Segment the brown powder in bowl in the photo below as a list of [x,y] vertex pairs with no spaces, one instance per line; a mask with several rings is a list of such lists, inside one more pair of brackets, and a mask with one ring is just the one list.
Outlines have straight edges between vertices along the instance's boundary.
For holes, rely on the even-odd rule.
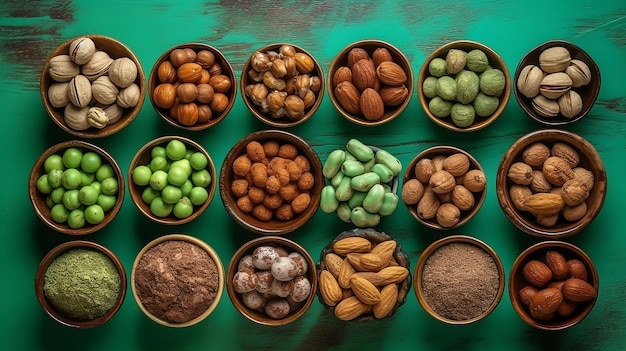
[[437,313],[443,317],[453,320],[467,320],[477,317],[489,309],[497,295],[499,286],[499,278],[498,269],[494,260],[486,251],[476,245],[464,243],[450,243],[439,248],[430,255],[425,264],[422,275],[422,287],[427,304]]
[[194,244],[184,241],[169,240],[161,243],[147,250],[137,264],[134,282],[138,296],[146,310],[156,317],[171,323],[182,323],[187,322],[199,316],[206,311],[217,296],[219,277],[216,264],[206,251]]

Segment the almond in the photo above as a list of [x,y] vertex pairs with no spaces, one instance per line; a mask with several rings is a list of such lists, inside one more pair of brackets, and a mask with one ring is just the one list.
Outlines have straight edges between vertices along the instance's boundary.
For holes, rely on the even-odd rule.
[[404,84],[399,86],[386,86],[380,89],[379,93],[383,102],[385,106],[398,106],[405,102],[408,95],[408,89]]
[[564,299],[560,306],[559,307],[556,312],[560,315],[564,317],[568,317],[574,314],[575,311],[578,306],[578,303]]
[[348,113],[357,115],[361,114],[360,99],[360,94],[356,87],[350,81],[345,81],[340,83],[336,86],[334,90],[336,99],[341,108],[342,108]]
[[361,237],[354,236],[340,239],[333,243],[333,251],[337,254],[341,256],[345,256],[349,253],[363,253],[370,252],[371,248],[371,242],[365,238]]
[[552,272],[553,278],[557,280],[562,280],[568,277],[568,272],[567,263],[565,257],[560,253],[556,251],[550,250],[546,254],[546,264]]
[[369,281],[375,286],[379,287],[385,285],[385,280],[376,272],[355,272],[352,277],[361,277]]
[[569,277],[573,277],[581,279],[586,281],[588,276],[586,267],[583,262],[577,259],[571,259],[566,262],[568,269]]
[[376,318],[380,319],[390,315],[392,311],[393,311],[398,300],[398,288],[396,284],[388,284],[381,289],[380,294],[380,301],[373,306],[373,313]]
[[399,283],[403,281],[408,277],[409,273],[408,269],[404,267],[400,266],[390,266],[379,270],[378,274],[383,280],[387,284],[395,284]]
[[360,316],[364,313],[368,311],[370,307],[362,302],[358,297],[354,296],[350,296],[337,304],[334,311],[336,317],[341,320],[347,321],[355,319]]
[[359,103],[360,103],[361,112],[366,119],[370,121],[375,121],[380,120],[384,115],[385,109],[384,103],[381,97],[377,91],[371,88],[366,88],[361,94]]
[[362,264],[361,261],[361,257],[365,254],[359,253],[349,253],[346,258],[348,258],[347,259],[353,268],[354,267],[355,271],[369,271],[371,270],[365,268]]
[[525,279],[531,284],[537,287],[543,287],[547,285],[552,279],[552,273],[548,266],[542,262],[537,260],[529,260],[524,266],[522,272]]
[[367,253],[360,256],[360,264],[364,271],[369,271],[376,272],[388,265],[388,259],[385,263],[378,254]]
[[360,60],[365,59],[370,59],[369,55],[365,49],[356,47],[351,49],[348,53],[347,61],[348,67],[352,68],[353,65]]
[[370,282],[364,278],[357,276],[353,275],[350,280],[351,288],[355,295],[364,303],[368,305],[374,305],[381,301],[381,294],[379,290]]
[[373,62],[368,59],[361,59],[355,63],[352,67],[352,82],[359,91],[362,92],[368,88],[372,88],[376,85],[376,81],[378,78],[376,74],[376,69],[374,66]]
[[527,285],[520,289],[519,294],[520,299],[523,305],[529,308],[532,302],[533,297],[539,292],[539,289],[534,286],[530,285]]
[[343,66],[338,68],[335,72],[333,76],[333,87],[337,86],[341,83],[345,81],[352,82],[352,72],[350,68],[345,66]]
[[566,299],[573,302],[585,302],[593,299],[597,297],[597,292],[595,288],[590,284],[586,281],[578,278],[569,278],[564,282],[563,287],[563,294]]
[[536,193],[526,198],[524,202],[524,206],[532,213],[537,214],[548,215],[555,214],[562,210],[565,205],[562,195],[551,193]]
[[548,315],[556,312],[563,300],[563,293],[559,290],[555,288],[545,288],[536,293],[532,300],[530,307],[530,310],[534,310],[537,314]]
[[376,74],[382,83],[392,86],[398,86],[404,84],[407,80],[407,76],[404,70],[397,63],[390,61],[383,61],[376,68]]
[[382,261],[384,266],[388,266],[391,259],[395,251],[398,243],[394,240],[387,240],[382,242],[381,242],[372,248],[371,253],[379,256]]
[[341,257],[334,253],[329,253],[325,255],[324,260],[324,265],[327,270],[336,278],[339,276],[339,273],[341,265],[343,261]]
[[382,62],[389,61],[393,61],[393,56],[392,58],[391,54],[387,48],[381,47],[376,49],[375,49],[372,54],[372,59],[374,63],[377,68]]
[[334,306],[342,300],[342,290],[334,276],[330,272],[326,270],[320,270],[319,283],[320,294],[325,304],[329,306]]
[[355,269],[347,258],[343,260],[337,280],[341,288],[349,288],[350,286],[350,279],[352,276],[356,271]]

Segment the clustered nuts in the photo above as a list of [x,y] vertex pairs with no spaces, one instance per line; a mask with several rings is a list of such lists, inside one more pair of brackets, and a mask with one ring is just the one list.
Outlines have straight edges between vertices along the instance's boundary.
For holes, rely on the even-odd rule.
[[530,213],[539,224],[545,227],[554,227],[562,217],[567,222],[577,221],[587,213],[587,200],[594,185],[594,173],[581,166],[581,158],[575,148],[563,142],[556,142],[550,146],[540,142],[535,142],[524,149],[520,159],[512,163],[507,172],[507,177],[511,182],[509,193],[512,203],[516,209]]
[[426,98],[430,99],[428,103],[428,109],[435,116],[439,118],[451,117],[452,122],[459,127],[467,127],[473,124],[477,117],[489,117],[496,111],[500,104],[500,98],[505,88],[506,82],[504,73],[499,69],[490,67],[489,59],[481,49],[474,49],[468,52],[458,49],[449,49],[445,57],[435,57],[427,65],[430,76],[426,77],[422,85],[422,92]]
[[311,196],[310,192],[314,185],[314,178],[309,160],[303,155],[299,154],[298,150],[293,144],[287,143],[282,144],[273,140],[263,142],[251,141],[246,146],[246,152],[235,159],[232,165],[234,176],[231,186],[232,193],[237,198],[236,205],[242,212],[251,214],[260,221],[265,222],[275,219],[286,221],[293,219],[308,208],[311,202]]
[[277,120],[296,121],[302,119],[305,115],[321,97],[319,94],[322,89],[322,81],[315,69],[315,63],[312,57],[304,52],[299,52],[293,45],[283,44],[277,50],[270,50],[265,52],[257,51],[250,57],[250,68],[247,74],[247,84],[244,89],[244,93],[262,114]]
[[309,269],[306,259],[299,253],[295,251],[290,251],[280,246],[268,245],[262,245],[257,247],[249,254],[242,257],[238,263],[237,271],[234,275],[232,282],[234,291],[240,295],[241,300],[246,307],[261,312],[274,319],[282,319],[298,309],[310,295],[312,290],[311,282],[307,276]]
[[520,72],[517,82],[517,89],[523,95],[532,100],[532,107],[541,117],[550,118],[561,116],[567,118],[574,118],[582,112],[583,102],[579,93],[573,88],[579,88],[588,85],[591,81],[591,72],[587,64],[581,60],[572,58],[569,51],[565,47],[557,46],[543,50],[540,54],[538,63],[525,66]]
[[422,158],[415,164],[413,177],[404,183],[402,189],[402,199],[408,206],[416,206],[417,216],[424,220],[434,220],[441,226],[446,228],[455,226],[467,211],[471,210],[475,207],[477,200],[486,187],[486,178],[484,172],[478,168],[473,166],[468,156],[459,152],[448,155],[437,155],[431,158]]
[[136,63],[128,57],[111,58],[108,53],[98,49],[92,39],[85,37],[80,37],[70,43],[68,53],[55,56],[50,59],[48,73],[54,82],[49,86],[47,93],[50,104],[55,108],[64,109],[64,120],[68,127],[75,130],[85,130],[91,128],[101,129],[118,121],[121,117],[124,109],[134,107],[138,104],[141,95],[139,86],[135,83],[138,75],[138,69]]
[[407,82],[407,72],[395,61],[387,48],[380,47],[368,53],[364,48],[354,47],[348,53],[345,65],[337,68],[333,74],[332,81],[335,96],[339,106],[348,113],[365,119],[369,121],[377,121],[383,119],[386,109],[402,105],[409,97]]
[[341,238],[332,244],[332,250],[323,257],[323,267],[319,275],[318,288],[324,304],[334,308],[334,315],[341,320],[351,320],[361,317],[370,316],[379,319],[389,316],[396,308],[399,301],[399,290],[409,275],[408,269],[402,266],[396,261],[395,254],[399,247],[394,239],[377,242],[371,241],[364,237],[356,236]]
[[548,322],[560,318],[566,318],[572,316],[579,310],[579,306],[597,297],[597,289],[588,282],[588,274],[587,269],[583,262],[576,258],[568,258],[560,252],[555,250],[547,250],[545,255],[528,261],[523,267],[523,274],[526,284],[518,293],[523,306],[529,311],[531,317],[537,321]]
[[215,53],[208,49],[201,49],[197,50],[188,47],[172,49],[168,58],[162,61],[157,68],[157,83],[152,92],[152,102],[160,109],[166,110],[171,118],[182,125],[188,127],[207,123],[221,115],[229,106],[232,96],[232,82],[229,76],[224,73],[222,65],[216,58]]

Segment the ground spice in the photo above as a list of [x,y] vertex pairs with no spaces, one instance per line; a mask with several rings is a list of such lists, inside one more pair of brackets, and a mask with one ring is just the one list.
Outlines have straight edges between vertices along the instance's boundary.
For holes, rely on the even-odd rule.
[[444,317],[453,320],[466,320],[477,317],[486,311],[492,304],[497,294],[499,285],[499,273],[494,259],[485,251],[476,245],[465,243],[450,243],[435,250],[427,260],[423,269],[422,286],[425,298],[428,304],[435,312]]
[[104,254],[98,251],[86,249],[72,249],[56,258],[48,267],[44,276],[44,293],[51,304],[66,316],[79,320],[91,320],[104,315],[117,303],[121,288],[121,279],[115,264]]
[[146,310],[158,318],[173,323],[184,323],[197,317],[207,310],[217,295],[219,280],[217,266],[205,250],[194,244],[184,241],[170,240],[158,244],[146,251],[139,261],[135,271],[135,287],[138,296]]

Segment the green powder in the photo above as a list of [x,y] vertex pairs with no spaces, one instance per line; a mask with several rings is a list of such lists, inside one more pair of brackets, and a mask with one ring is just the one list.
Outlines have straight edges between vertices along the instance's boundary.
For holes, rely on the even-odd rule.
[[107,256],[100,252],[86,249],[73,249],[57,257],[49,266],[44,277],[44,293],[49,300],[60,312],[69,317],[80,320],[91,320],[104,315],[115,305],[120,293],[120,275],[115,265]]

